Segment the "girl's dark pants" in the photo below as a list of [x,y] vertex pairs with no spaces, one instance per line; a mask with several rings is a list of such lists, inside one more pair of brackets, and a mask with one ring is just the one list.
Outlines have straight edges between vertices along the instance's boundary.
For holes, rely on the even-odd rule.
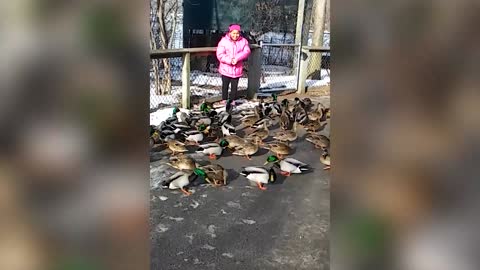
[[228,90],[230,83],[231,85],[230,101],[231,100],[235,100],[237,97],[237,93],[239,78],[233,78],[222,75],[222,98],[223,100],[227,100],[228,98]]

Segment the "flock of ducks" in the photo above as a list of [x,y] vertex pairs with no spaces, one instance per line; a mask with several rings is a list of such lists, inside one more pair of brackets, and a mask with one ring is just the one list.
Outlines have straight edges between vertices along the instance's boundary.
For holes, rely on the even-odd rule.
[[[250,159],[261,148],[267,149],[273,154],[268,157],[263,165],[274,164],[269,168],[258,166],[243,167],[240,174],[248,179],[252,185],[257,185],[259,189],[266,190],[265,184],[276,182],[277,176],[275,168],[283,175],[300,174],[311,169],[309,165],[296,159],[287,157],[291,152],[290,143],[298,139],[297,127],[302,127],[307,133],[305,140],[313,144],[316,148],[321,150],[320,162],[325,165],[324,170],[330,169],[330,141],[328,137],[317,132],[325,127],[330,116],[330,109],[319,103],[315,105],[309,98],[300,99],[295,97],[293,104],[288,99],[284,99],[279,103],[274,93],[271,102],[261,98],[253,109],[248,110],[240,109],[233,105],[231,100],[227,100],[225,107],[214,109],[213,104],[204,101],[199,107],[186,113],[175,107],[171,116],[157,126],[150,126],[150,149],[157,145],[166,146],[172,153],[168,165],[179,171],[161,183],[162,188],[179,189],[188,196],[192,193],[187,190],[188,185],[200,177],[213,186],[227,185],[228,173],[221,165],[213,164],[202,166],[191,157],[183,153],[190,151],[186,147],[192,145],[196,146],[196,152],[204,155],[213,160],[219,158],[227,148],[234,155]],[[271,133],[269,129],[277,121],[280,127],[279,131]],[[238,136],[237,131],[246,129],[244,136]],[[272,137],[275,141],[264,143],[267,137]],[[235,126],[234,122],[241,123]]]

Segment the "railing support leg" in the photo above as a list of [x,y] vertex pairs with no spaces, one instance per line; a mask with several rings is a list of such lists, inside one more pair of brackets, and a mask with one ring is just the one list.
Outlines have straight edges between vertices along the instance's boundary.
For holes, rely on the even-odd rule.
[[252,49],[248,62],[248,78],[247,95],[247,99],[252,99],[255,95],[260,87],[261,74],[261,70],[262,52],[261,48],[254,48],[256,49]]
[[301,50],[300,64],[299,67],[300,69],[298,74],[297,93],[300,94],[304,94],[306,91],[306,81],[308,74],[308,64],[310,60],[310,53],[308,49],[302,47]]
[[190,107],[190,98],[191,94],[190,89],[190,53],[185,53],[182,57],[183,62],[182,69],[182,108],[189,109]]

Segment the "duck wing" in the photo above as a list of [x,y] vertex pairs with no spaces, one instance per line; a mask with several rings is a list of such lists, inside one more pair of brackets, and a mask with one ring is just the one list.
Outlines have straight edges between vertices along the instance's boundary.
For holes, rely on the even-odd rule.
[[302,162],[292,158],[287,158],[283,160],[298,167],[308,167],[308,164]]

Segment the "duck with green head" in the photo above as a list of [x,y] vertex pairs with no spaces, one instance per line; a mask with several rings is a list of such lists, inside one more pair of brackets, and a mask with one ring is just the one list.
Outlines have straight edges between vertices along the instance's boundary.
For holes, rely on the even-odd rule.
[[274,93],[275,94],[272,94],[273,101],[272,104],[272,108],[275,110],[277,115],[278,115],[282,113],[282,107],[280,103],[278,103],[278,95]]
[[200,169],[204,170],[206,176],[205,180],[209,183],[215,187],[216,187],[222,184],[219,183],[223,183],[223,185],[227,185],[228,172],[221,165],[215,164],[211,164],[203,166]]
[[233,100],[229,99],[227,99],[226,102],[225,107],[225,111],[229,113],[231,113],[231,112],[233,108]]
[[213,105],[205,100],[201,103],[199,110],[200,108],[200,111],[206,114],[211,113],[209,112],[213,110]]
[[173,109],[173,113],[172,115],[176,117],[178,122],[181,123],[188,123],[190,122],[190,118],[188,114],[184,112],[180,111],[181,110],[177,107],[174,107]]
[[300,174],[306,171],[310,170],[309,165],[307,164],[292,158],[286,158],[282,160],[280,160],[277,156],[273,155],[270,155],[267,159],[264,165],[268,164],[269,163],[274,163],[274,165],[280,168],[281,172],[282,175],[289,176],[293,173],[296,174]]
[[281,103],[281,108],[284,108],[285,112],[285,114],[289,117],[290,121],[293,121],[294,119],[289,107],[289,103],[288,99],[283,99]]
[[194,181],[195,181],[198,176],[204,177],[206,176],[203,170],[197,168],[190,172],[186,172],[180,171],[169,177],[169,179],[162,183],[162,188],[167,188],[172,190],[176,189],[180,189],[183,193],[187,195],[191,195],[192,193],[187,190],[188,185],[189,185]]
[[[198,167],[200,168],[195,168],[193,171],[193,173],[205,180],[206,182],[215,187],[217,187],[218,186],[213,178],[209,177],[209,176],[205,168],[206,167]],[[207,168],[208,170],[208,167]]]
[[217,156],[220,156],[222,153],[224,148],[228,147],[228,143],[225,139],[221,139],[219,143],[206,143],[208,144],[199,145],[199,148],[195,151],[198,153],[202,153],[209,156],[210,159],[217,159]]
[[205,124],[199,124],[196,130],[189,130],[181,132],[181,135],[184,137],[185,141],[188,141],[197,145],[204,139],[204,134],[208,134],[210,128],[211,127]]
[[265,184],[272,183],[276,181],[277,177],[274,169],[272,167],[268,170],[262,167],[258,167],[252,166],[251,167],[247,167],[243,168],[240,174],[244,176],[252,183],[256,183],[259,189],[264,190],[266,190]]

